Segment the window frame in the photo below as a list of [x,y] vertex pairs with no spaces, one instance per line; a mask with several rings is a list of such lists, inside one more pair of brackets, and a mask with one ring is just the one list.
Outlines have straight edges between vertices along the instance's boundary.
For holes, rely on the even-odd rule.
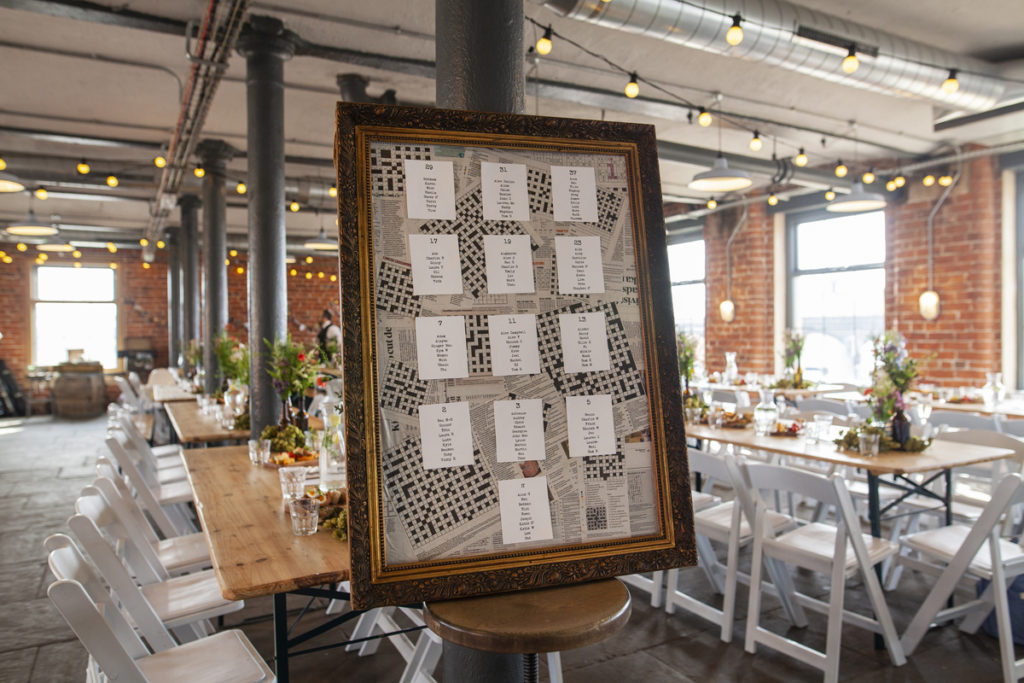
[[[78,304],[114,304],[116,325],[115,335],[116,341],[115,355],[116,365],[103,367],[104,371],[119,372],[123,370],[124,362],[119,353],[124,341],[125,330],[120,269],[113,270],[113,294],[110,300],[85,300],[39,299],[39,272],[41,268],[74,268],[74,263],[47,263],[33,264],[30,275],[29,298],[29,365],[39,366],[36,357],[36,303]],[[110,269],[108,265],[81,259],[82,268]]]

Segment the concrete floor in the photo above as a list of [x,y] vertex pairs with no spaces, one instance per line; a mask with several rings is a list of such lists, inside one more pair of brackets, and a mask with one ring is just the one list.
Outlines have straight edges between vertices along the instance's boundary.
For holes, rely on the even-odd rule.
[[[43,538],[64,530],[79,489],[91,481],[93,463],[102,446],[106,418],[83,421],[55,421],[48,418],[0,421],[0,603],[3,607],[0,622],[0,683],[84,681],[86,654],[44,593],[52,578],[46,568]],[[622,632],[604,643],[561,655],[565,682],[605,683],[679,681],[817,681],[822,677],[816,671],[762,647],[755,656],[742,650],[746,591],[741,589],[733,643],[722,643],[714,626],[684,612],[668,615],[649,606],[646,594],[635,590],[631,621]],[[840,673],[843,681],[1000,681],[997,640],[983,634],[966,635],[949,626],[932,631],[903,668],[892,667],[886,654],[874,649],[871,634],[849,625],[844,631]],[[342,680],[361,681],[396,681],[405,665],[392,646],[383,643],[377,655],[364,657],[335,648],[292,660],[292,681]],[[230,616],[225,625],[242,628],[268,661],[272,656],[271,599],[248,600],[245,609]],[[929,581],[908,573],[898,591],[887,595],[899,631],[903,630],[929,586]],[[810,627],[789,634],[815,647],[823,647],[824,618],[811,615]],[[713,601],[700,570],[685,570],[681,580],[692,594]],[[799,588],[811,594],[825,594],[824,580],[808,574],[798,577]],[[761,623],[780,629],[785,623],[777,604],[768,597],[765,607],[769,609]],[[856,582],[848,582],[847,605],[862,610],[867,600]],[[323,601],[317,601],[303,620],[303,627],[324,622]],[[338,629],[308,643],[312,647],[338,641],[345,629]],[[288,605],[297,614],[308,599],[291,597]]]

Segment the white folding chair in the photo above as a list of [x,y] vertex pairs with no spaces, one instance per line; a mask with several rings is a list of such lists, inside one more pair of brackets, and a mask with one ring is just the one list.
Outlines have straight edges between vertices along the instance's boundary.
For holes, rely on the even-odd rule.
[[150,603],[162,622],[183,641],[207,635],[213,631],[208,619],[235,612],[244,607],[244,602],[227,600],[222,597],[214,572],[208,570],[138,585],[102,535],[92,519],[82,514],[76,514],[69,519],[68,526],[105,581],[119,597],[138,592]]
[[928,422],[933,428],[944,432],[943,428],[1001,431],[1001,427],[998,420],[992,416],[986,416],[975,413],[952,411],[933,410]]
[[[906,661],[874,567],[897,551],[896,543],[863,534],[842,478],[838,475],[826,477],[774,465],[746,464],[745,468],[752,491],[756,496],[753,550],[745,649],[753,654],[760,643],[823,671],[826,683],[838,681],[840,649],[844,621],[883,635],[893,665],[900,666]],[[762,627],[760,623],[762,564],[768,558],[828,575],[832,581],[827,603],[796,592],[794,596],[803,607],[828,615],[825,652],[821,652]],[[836,510],[836,525],[813,521],[777,535],[769,523],[768,510],[759,491],[791,491]],[[844,610],[845,580],[859,574],[864,583],[875,618]],[[786,589],[778,586],[780,594]]]
[[265,683],[276,681],[276,677],[241,631],[229,630],[192,642],[151,653],[128,625],[119,612],[93,600],[79,582],[71,580],[58,580],[50,585],[46,593],[108,679],[133,683],[180,683],[184,680],[190,683]]
[[[751,527],[748,520],[753,508],[732,455],[714,456],[690,449],[688,456],[691,472],[701,473],[706,491],[694,493],[694,526],[697,537],[698,563],[714,590],[724,597],[721,610],[680,590],[678,583],[680,569],[669,569],[665,611],[671,615],[677,606],[720,626],[720,637],[723,642],[731,642],[735,610],[737,581],[749,583],[750,578],[737,570],[739,549],[752,541]],[[734,498],[725,503],[707,493],[715,482],[733,490]],[[788,592],[782,596],[793,623],[801,625],[806,623],[802,613],[793,601],[788,601]],[[769,511],[768,518],[770,524],[777,524],[780,530],[792,524],[789,517]],[[720,564],[711,540],[727,545],[727,557],[725,565]],[[781,582],[786,583],[787,577],[773,564],[769,571]]]
[[[1021,546],[1000,538],[1000,524],[1014,506],[1024,503],[1024,477],[1017,473],[1010,473],[999,482],[982,514],[972,526],[958,525],[942,527],[905,536],[900,540],[906,547],[916,552],[919,558],[912,563],[919,568],[925,563],[941,574],[915,615],[901,639],[904,650],[911,655],[932,625],[963,617],[960,630],[974,633],[994,607],[998,629],[1003,678],[1007,683],[1024,677],[1024,659],[1016,660],[1010,619],[1007,591],[1016,576],[1024,573],[1024,550]],[[989,580],[990,584],[980,597],[955,607],[946,607],[962,578]],[[901,558],[901,562],[911,562],[910,558]]]
[[818,398],[806,398],[796,400],[798,410],[806,412],[816,412],[829,413],[842,416],[848,415],[849,411],[846,403],[842,401]]
[[118,421],[121,428],[127,438],[127,443],[123,445],[137,455],[140,466],[140,470],[150,482],[165,484],[183,480],[187,478],[183,462],[181,458],[182,452],[180,445],[174,444],[152,447],[139,431],[130,415],[122,415]]
[[[187,481],[180,481],[167,484],[151,485],[138,469],[125,449],[116,438],[109,437],[105,440],[108,448],[132,487],[139,497],[143,508],[152,515],[167,537],[197,531],[198,528],[187,508],[192,499],[191,487]],[[173,530],[163,531],[163,523],[155,509],[163,509],[163,517],[171,521]]]
[[1000,430],[1004,433],[1016,437],[1024,437],[1024,419],[1015,419],[1005,420],[999,420]]

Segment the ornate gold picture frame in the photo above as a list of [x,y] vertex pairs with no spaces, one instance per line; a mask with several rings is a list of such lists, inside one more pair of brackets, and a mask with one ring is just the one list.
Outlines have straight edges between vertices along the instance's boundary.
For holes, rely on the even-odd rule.
[[[339,103],[334,157],[338,173],[345,417],[348,469],[352,604],[360,608],[519,590],[695,564],[696,556],[654,128],[648,125]],[[431,337],[434,322],[448,336]]]

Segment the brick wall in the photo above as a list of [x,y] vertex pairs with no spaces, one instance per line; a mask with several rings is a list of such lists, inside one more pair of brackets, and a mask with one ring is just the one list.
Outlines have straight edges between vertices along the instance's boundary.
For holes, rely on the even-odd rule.
[[725,352],[737,351],[737,363],[741,373],[752,372],[767,373],[773,371],[773,301],[772,296],[773,258],[772,219],[766,215],[764,204],[755,204],[750,207],[746,223],[733,241],[731,249],[731,296],[736,308],[735,320],[725,324],[719,313],[719,305],[726,297],[726,248],[729,237],[740,218],[742,209],[711,214],[705,227],[706,267],[706,364],[709,372],[722,371],[725,366]]
[[14,261],[9,264],[0,262],[0,333],[4,334],[0,342],[0,358],[5,361],[23,390],[28,389],[25,380],[26,367],[30,362],[30,276],[34,258],[17,251],[13,243],[0,243],[0,248]]

